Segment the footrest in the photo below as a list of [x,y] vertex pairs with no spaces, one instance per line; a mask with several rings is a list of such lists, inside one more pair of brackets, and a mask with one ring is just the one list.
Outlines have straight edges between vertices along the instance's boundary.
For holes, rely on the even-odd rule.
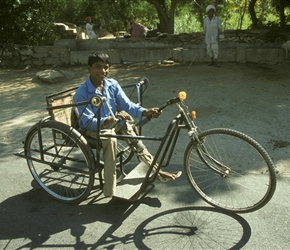
[[148,166],[144,163],[140,162],[130,173],[126,175],[122,181],[117,185],[116,191],[116,195],[113,196],[119,198],[120,198],[128,200],[133,200],[137,199],[136,195],[139,190],[140,190],[141,186],[145,180],[145,176],[146,176],[148,170]]

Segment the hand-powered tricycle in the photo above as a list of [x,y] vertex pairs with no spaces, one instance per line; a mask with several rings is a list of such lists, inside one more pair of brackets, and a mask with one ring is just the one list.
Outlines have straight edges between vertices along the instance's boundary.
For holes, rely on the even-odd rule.
[[[256,141],[247,135],[232,129],[218,128],[202,131],[194,124],[195,112],[190,112],[185,104],[186,93],[182,91],[177,96],[167,101],[158,109],[162,110],[174,104],[177,108],[178,112],[167,127],[163,136],[141,136],[141,128],[150,121],[150,117],[137,122],[135,139],[150,140],[160,142],[150,168],[141,162],[127,174],[126,165],[131,159],[134,154],[133,148],[126,144],[127,139],[132,137],[125,135],[109,135],[117,138],[118,142],[117,166],[122,177],[119,182],[116,196],[133,201],[138,199],[143,192],[155,181],[158,171],[169,164],[178,138],[181,130],[186,130],[188,135],[188,144],[184,153],[184,168],[189,183],[196,192],[208,203],[222,210],[241,213],[254,211],[264,206],[273,196],[276,186],[276,178],[273,162],[263,147]],[[97,95],[83,103],[73,103],[73,97],[76,87],[50,95],[46,97],[49,116],[42,119],[29,130],[24,141],[24,151],[15,154],[26,159],[30,172],[39,185],[49,194],[56,199],[67,203],[80,202],[87,198],[93,188],[102,189],[103,180],[102,175],[103,163],[101,155],[101,145],[100,138],[94,139],[86,137],[83,131],[77,128],[78,122],[74,114],[74,108],[79,105],[94,105],[98,107],[106,104],[106,100]],[[148,85],[148,79],[144,77],[135,84],[123,86],[123,88],[132,87],[137,90],[138,102],[142,104],[142,96]],[[158,163],[157,172],[154,167]],[[94,186],[95,181],[98,181],[98,185]]]

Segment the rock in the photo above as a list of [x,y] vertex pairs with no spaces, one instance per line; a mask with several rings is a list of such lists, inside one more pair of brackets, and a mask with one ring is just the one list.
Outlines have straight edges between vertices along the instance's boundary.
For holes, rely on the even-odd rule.
[[174,64],[174,61],[172,60],[162,60],[162,62],[160,63],[165,64]]
[[133,63],[128,65],[129,69],[131,67],[135,67],[144,66],[145,64],[145,62],[139,62],[137,63]]
[[72,79],[74,77],[74,73],[69,71],[59,70],[61,71],[52,70],[48,69],[50,70],[46,70],[38,72],[36,74],[37,77],[46,82],[53,83],[54,83],[60,82]]

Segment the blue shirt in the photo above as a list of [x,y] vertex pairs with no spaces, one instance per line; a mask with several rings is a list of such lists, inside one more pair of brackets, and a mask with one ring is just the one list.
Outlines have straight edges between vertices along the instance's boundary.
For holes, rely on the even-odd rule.
[[[82,102],[90,100],[92,96],[97,95],[101,96],[106,98],[106,102],[112,110],[115,115],[120,111],[125,111],[132,116],[140,119],[145,108],[138,105],[131,101],[126,95],[119,84],[116,80],[112,79],[105,78],[103,88],[103,93],[96,89],[92,83],[89,76],[86,81],[78,88],[74,96],[74,103]],[[84,128],[90,130],[96,130],[98,121],[97,118],[97,114],[98,108],[91,104],[86,105],[77,106],[77,111],[81,116],[79,119],[79,124],[80,128]],[[101,115],[100,126],[102,126],[105,121],[111,114],[106,104],[101,105]]]

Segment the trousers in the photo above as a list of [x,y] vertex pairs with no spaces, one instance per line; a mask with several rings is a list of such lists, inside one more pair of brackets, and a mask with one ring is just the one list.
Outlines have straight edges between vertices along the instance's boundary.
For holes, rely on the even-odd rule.
[[218,43],[214,43],[210,44],[207,44],[206,46],[208,55],[212,58],[217,59],[218,57],[218,52],[219,48]]
[[[136,136],[136,132],[134,130],[134,121],[129,120],[122,125],[116,124],[115,128],[109,129],[102,129],[100,132],[100,139],[102,144],[104,163],[104,179],[103,194],[108,197],[114,195],[116,191],[116,165],[117,143],[117,139],[110,137],[102,137],[102,135],[109,134],[115,135],[116,134],[121,134],[125,135]],[[150,154],[148,150],[141,140],[131,139],[126,139],[127,144],[138,154],[140,160],[142,160],[148,167],[151,166],[154,157]],[[97,132],[88,130],[85,134],[93,138],[97,138]]]

